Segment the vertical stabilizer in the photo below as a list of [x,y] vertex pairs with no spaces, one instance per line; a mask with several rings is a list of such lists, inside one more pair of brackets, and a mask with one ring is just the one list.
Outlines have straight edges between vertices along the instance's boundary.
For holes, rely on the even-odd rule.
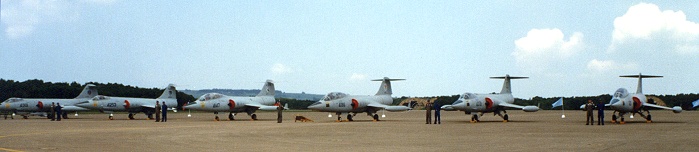
[[387,77],[382,78],[384,79],[376,79],[371,81],[382,81],[382,83],[379,89],[376,94],[377,95],[390,95],[392,94],[392,90],[390,81],[401,81],[406,79],[391,79]]
[[74,98],[92,98],[99,94],[98,93],[97,89],[95,89],[96,86],[92,84],[86,84],[84,88],[80,94],[76,97]]
[[632,78],[638,78],[637,91],[636,93],[639,94],[643,93],[642,92],[642,78],[661,78],[664,76],[647,75],[643,75],[640,73],[637,75],[623,75],[619,77]]
[[176,99],[176,89],[174,84],[169,84],[165,89],[163,93],[160,97],[157,98],[159,99],[166,99],[164,98]]
[[264,85],[260,92],[259,92],[257,96],[275,96],[275,89],[274,84],[272,80],[267,80]]
[[508,94],[512,93],[511,90],[511,85],[510,80],[513,79],[526,79],[529,77],[514,77],[507,75],[506,76],[500,77],[489,77],[492,79],[504,79],[504,83],[502,89],[500,93],[508,93]]

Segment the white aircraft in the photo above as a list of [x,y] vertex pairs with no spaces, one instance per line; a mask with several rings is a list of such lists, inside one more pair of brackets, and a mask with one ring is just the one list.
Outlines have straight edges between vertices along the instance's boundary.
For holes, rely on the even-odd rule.
[[167,105],[169,110],[172,110],[176,112],[177,101],[176,96],[176,89],[174,85],[170,83],[165,89],[162,95],[155,99],[142,98],[122,97],[113,97],[100,95],[96,96],[90,100],[82,103],[77,104],[77,106],[85,108],[98,110],[102,112],[109,113],[109,119],[113,121],[113,112],[118,111],[125,111],[129,113],[129,119],[134,119],[134,114],[139,112],[143,112],[147,115],[149,119],[152,119],[152,114],[155,113],[155,108],[156,102],[163,102]]
[[[614,112],[612,116],[612,122],[616,122],[617,118],[616,112],[621,119],[620,123],[625,123],[623,116],[627,113],[632,113],[631,119],[634,114],[639,114],[648,121],[646,122],[651,122],[651,117],[650,112],[647,107],[651,107],[668,110],[672,110],[674,113],[678,113],[682,112],[682,108],[678,106],[672,108],[664,106],[657,105],[649,103],[646,97],[642,92],[642,78],[659,78],[663,76],[645,75],[640,74],[636,75],[623,75],[619,77],[632,78],[638,78],[638,82],[637,91],[635,94],[631,94],[624,88],[619,88],[614,94],[609,104],[604,105],[609,106]],[[642,113],[644,110],[647,114],[646,116]],[[584,108],[583,104],[580,108]]]
[[[208,93],[203,95],[196,101],[189,103],[182,108],[188,109],[214,112],[216,121],[219,121],[218,112],[229,112],[228,120],[234,120],[234,115],[240,112],[244,112],[251,116],[251,120],[257,120],[256,110],[276,111],[278,105],[275,105],[275,89],[274,84],[271,80],[267,80],[260,91],[256,97],[252,97],[227,96],[222,94],[216,93]],[[288,109],[286,105],[284,109]]]
[[77,111],[86,111],[90,109],[88,109],[76,106],[77,103],[83,102],[89,100],[94,97],[97,96],[98,92],[93,84],[86,84],[85,87],[80,94],[76,97],[72,99],[64,99],[46,98],[42,99],[38,98],[10,98],[0,104],[0,111],[11,111],[17,114],[22,115],[24,119],[27,119],[29,115],[35,115],[48,116],[47,112],[50,112],[51,103],[56,103],[61,105],[63,113],[62,118],[67,119],[67,112],[76,112],[75,116],[77,116]]
[[391,96],[392,90],[390,81],[395,81],[404,80],[406,79],[390,79],[386,77],[382,79],[371,80],[374,81],[383,81],[378,91],[375,96],[361,95],[351,95],[339,92],[329,92],[324,98],[308,107],[310,109],[323,112],[335,112],[338,117],[338,121],[342,121],[341,115],[347,114],[347,121],[353,121],[352,117],[359,113],[366,112],[368,116],[373,116],[373,121],[379,121],[379,116],[375,113],[380,110],[395,111],[404,111],[411,110],[411,107],[401,106],[388,106],[393,103],[393,99]]
[[[479,112],[481,117],[484,113],[492,112],[496,115],[498,115],[504,119],[503,121],[506,122],[509,120],[506,112],[505,107],[521,109],[526,112],[535,112],[539,110],[539,108],[535,106],[522,106],[513,104],[514,102],[514,98],[511,93],[510,79],[525,79],[529,77],[512,77],[507,75],[503,77],[489,77],[492,79],[504,79],[504,83],[502,89],[500,93],[487,94],[483,94],[465,93],[460,96],[458,100],[451,105],[445,105],[441,107],[443,110],[452,111],[456,110],[465,111],[465,114],[472,114],[471,122],[479,122],[478,116]],[[500,112],[504,112],[504,116],[500,113]]]

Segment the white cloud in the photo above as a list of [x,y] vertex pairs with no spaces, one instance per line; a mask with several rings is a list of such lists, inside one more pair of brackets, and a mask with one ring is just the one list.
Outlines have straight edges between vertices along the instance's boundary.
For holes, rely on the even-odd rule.
[[289,67],[283,64],[277,63],[272,66],[271,71],[275,74],[284,74],[293,72],[293,70]]
[[587,65],[587,69],[594,72],[606,72],[614,70],[625,69],[635,70],[638,66],[637,65],[632,63],[628,63],[622,64],[612,60],[600,60],[594,59],[590,61],[589,61]]
[[583,41],[582,43],[583,34],[579,32],[576,32],[566,40],[564,38],[564,34],[558,29],[533,29],[528,32],[526,36],[514,41],[516,48],[512,54],[515,58],[518,64],[526,68],[535,69],[541,69],[549,64],[553,62],[559,62],[575,54],[583,48]]
[[360,80],[364,80],[368,77],[367,76],[363,74],[353,73],[349,79],[355,81]]
[[[686,15],[681,11],[677,11],[667,10],[661,11],[657,5],[646,3],[641,3],[630,7],[626,13],[614,20],[614,30],[612,34],[613,39],[609,51],[614,51],[632,46],[645,46],[645,50],[658,51],[673,51],[679,53],[699,53],[699,24],[687,20]],[[635,49],[626,49],[629,51],[640,51]]]
[[43,25],[54,22],[65,22],[74,20],[78,18],[80,14],[79,8],[84,4],[110,4],[115,2],[117,0],[88,0],[77,3],[72,1],[50,0],[19,0],[17,1],[2,1],[2,7],[0,10],[0,22],[6,26],[5,33],[9,38],[14,39],[30,35],[34,32],[37,27]]

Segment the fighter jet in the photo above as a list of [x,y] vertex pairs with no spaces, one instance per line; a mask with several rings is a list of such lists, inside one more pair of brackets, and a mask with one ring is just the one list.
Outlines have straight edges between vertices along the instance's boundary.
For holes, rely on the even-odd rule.
[[[617,89],[612,98],[609,104],[604,105],[609,106],[614,112],[612,116],[612,123],[616,122],[617,118],[621,118],[620,123],[623,124],[625,123],[623,116],[627,113],[631,113],[633,115],[638,114],[644,118],[650,123],[652,121],[651,118],[650,112],[647,107],[650,107],[668,110],[672,110],[674,113],[678,113],[682,112],[682,108],[678,106],[672,108],[649,103],[646,97],[642,92],[642,78],[659,78],[663,76],[646,75],[642,75],[640,72],[638,75],[623,75],[619,77],[632,78],[638,78],[638,83],[637,90],[635,94],[630,94],[625,88],[621,88]],[[648,114],[646,115],[642,114],[644,110]],[[618,112],[619,117],[616,116]]]
[[90,100],[82,103],[77,104],[77,106],[85,108],[98,110],[104,113],[109,113],[109,119],[113,121],[113,113],[117,111],[124,111],[129,113],[128,118],[130,119],[134,119],[134,114],[141,112],[145,113],[149,119],[152,119],[152,115],[155,111],[156,102],[163,102],[167,105],[169,110],[172,110],[176,112],[177,101],[176,96],[176,89],[174,85],[170,83],[165,89],[162,95],[155,99],[142,98],[122,97],[114,97],[99,95],[94,97]]
[[60,103],[64,112],[62,116],[63,118],[67,119],[67,112],[76,112],[77,117],[77,111],[87,111],[88,109],[76,106],[77,102],[78,103],[84,102],[96,96],[97,96],[98,92],[93,84],[86,84],[85,87],[80,94],[76,97],[72,99],[62,99],[48,98],[44,99],[34,98],[10,98],[0,104],[0,111],[11,111],[22,116],[26,120],[30,115],[34,115],[49,116],[46,113],[50,111],[51,103]]
[[353,117],[358,113],[367,113],[368,116],[373,116],[373,121],[379,121],[379,117],[376,113],[380,110],[393,111],[404,111],[411,110],[411,107],[401,106],[388,106],[393,103],[393,99],[391,96],[392,90],[390,81],[395,81],[404,80],[406,79],[389,79],[387,76],[382,79],[371,80],[374,81],[383,81],[378,91],[374,96],[362,95],[351,95],[340,92],[330,92],[319,101],[307,107],[315,111],[328,112],[335,112],[338,117],[338,122],[343,121],[341,117],[342,115],[347,114],[347,121],[353,121]]
[[481,117],[484,113],[492,112],[497,115],[503,118],[503,122],[509,121],[508,116],[504,108],[506,107],[513,108],[521,109],[526,112],[535,112],[539,110],[539,108],[535,106],[522,106],[513,104],[514,98],[511,93],[510,79],[525,79],[529,77],[512,77],[508,75],[503,77],[489,77],[492,79],[504,79],[504,83],[502,89],[500,93],[486,94],[465,93],[460,96],[458,100],[451,105],[445,105],[441,107],[444,110],[452,111],[457,110],[464,111],[466,115],[472,114],[471,122],[479,122],[479,115],[476,113],[479,113]]
[[216,121],[219,121],[218,112],[229,112],[228,116],[229,120],[234,120],[235,113],[244,112],[248,114],[252,120],[257,120],[256,110],[272,111],[276,111],[278,105],[275,105],[275,88],[272,80],[267,80],[258,94],[254,97],[227,96],[219,93],[208,93],[203,95],[196,101],[188,103],[187,105],[182,108],[187,109],[214,112]]

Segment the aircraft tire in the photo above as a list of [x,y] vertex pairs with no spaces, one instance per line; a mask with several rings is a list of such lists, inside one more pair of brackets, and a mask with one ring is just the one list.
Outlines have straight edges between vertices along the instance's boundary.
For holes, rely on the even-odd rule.
[[648,115],[647,117],[647,121],[652,121],[651,116],[652,115]]
[[347,120],[349,121],[353,121],[352,115],[350,114],[347,115]]
[[128,117],[130,120],[134,120],[135,119],[132,113],[129,113]]
[[504,120],[507,121],[509,120],[509,117],[506,113],[503,117]]
[[218,121],[220,120],[218,116],[215,116],[215,119],[213,120]]
[[69,119],[67,115],[67,112],[63,112],[62,117],[64,119]]
[[616,115],[612,115],[612,121],[615,122],[616,122],[617,118],[617,116]]
[[251,117],[253,120],[258,120],[257,117],[257,115],[256,114],[252,114]]
[[23,116],[23,119],[28,119],[28,116]]
[[373,117],[373,118],[375,121],[379,121],[379,118],[378,114],[374,114]]
[[234,117],[232,113],[229,113],[229,117],[228,115],[229,120],[234,120]]

